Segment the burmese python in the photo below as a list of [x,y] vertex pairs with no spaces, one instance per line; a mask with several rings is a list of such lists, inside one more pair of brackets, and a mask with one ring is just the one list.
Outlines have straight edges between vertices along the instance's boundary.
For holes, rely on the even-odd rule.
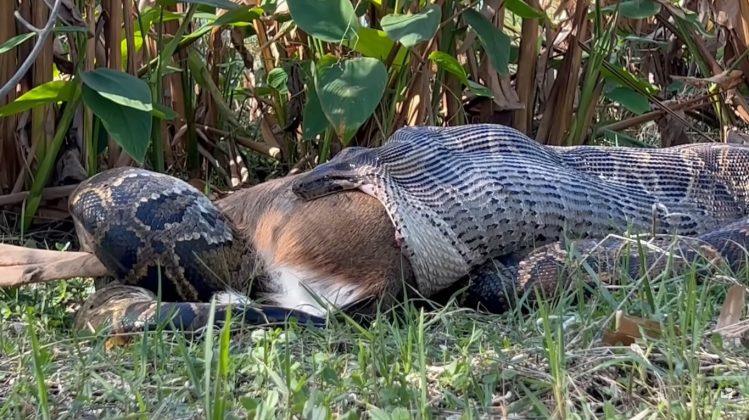
[[[296,195],[308,200],[347,189],[359,189],[378,198],[393,221],[397,238],[413,269],[419,291],[427,297],[469,278],[473,280],[469,292],[478,303],[500,310],[507,308],[501,295],[523,290],[529,284],[556,285],[556,274],[564,271],[562,238],[599,238],[624,231],[697,236],[678,240],[677,247],[689,262],[701,257],[726,260],[733,266],[741,260],[734,251],[746,243],[744,223],[729,225],[749,214],[749,146],[718,144],[700,144],[661,149],[644,149],[582,146],[569,148],[546,147],[505,126],[474,125],[451,128],[421,127],[399,129],[382,147],[371,149],[347,148],[329,162],[299,176],[292,185]],[[71,196],[70,207],[81,239],[121,281],[157,291],[157,263],[161,268],[162,299],[205,302],[213,292],[246,284],[252,279],[254,267],[243,266],[242,250],[247,246],[228,221],[203,195],[188,184],[166,176],[131,168],[105,172],[88,180]],[[615,240],[596,247],[593,241],[580,240],[572,243],[583,252],[592,251],[587,261],[600,269],[614,266],[608,262],[622,253],[623,240]],[[135,320],[126,324],[133,329],[159,318],[150,295],[142,298],[132,311],[117,310]],[[185,308],[181,324],[192,330],[203,321],[202,312],[190,303],[175,303],[171,309]],[[83,314],[107,313],[106,295],[98,301],[93,297]],[[277,308],[267,308],[273,322],[304,314]],[[111,293],[119,308],[132,304],[116,286]],[[661,251],[649,253],[645,268],[659,266]],[[239,308],[254,319],[266,320],[263,309]],[[641,272],[636,263],[631,275]],[[551,243],[528,254],[535,247]],[[229,279],[227,286],[218,279]]]
[[292,191],[307,200],[348,189],[359,189],[374,196],[384,205],[394,224],[403,249],[413,268],[419,290],[428,295],[450,286],[490,260],[524,253],[533,248],[569,236],[573,238],[602,237],[628,229],[636,233],[674,234],[690,236],[708,232],[749,215],[749,146],[723,144],[696,144],[657,149],[614,147],[553,147],[541,145],[509,127],[485,124],[454,127],[409,127],[398,130],[383,146],[371,149],[351,147],[294,181]]
[[[105,326],[120,334],[160,326],[182,330],[197,330],[204,326],[210,310],[208,302],[214,294],[229,290],[249,290],[257,268],[246,256],[250,249],[246,241],[225,215],[220,212],[208,198],[190,184],[170,176],[141,169],[125,167],[103,171],[81,183],[69,197],[69,208],[82,249],[92,252],[118,281],[94,293],[78,313],[75,327],[96,329]],[[253,325],[282,325],[289,317],[319,325],[325,321],[294,310],[269,306],[234,305],[233,316]],[[219,305],[214,319],[221,321],[226,317],[228,305]],[[158,291],[163,301],[158,306],[155,298]]]

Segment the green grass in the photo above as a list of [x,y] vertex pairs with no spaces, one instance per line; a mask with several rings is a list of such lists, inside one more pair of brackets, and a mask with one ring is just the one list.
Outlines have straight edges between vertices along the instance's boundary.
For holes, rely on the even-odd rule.
[[[642,282],[601,292],[583,300],[571,299],[576,293],[527,313],[515,311],[500,315],[485,315],[452,306],[430,312],[408,303],[363,330],[349,323],[336,323],[326,330],[305,329],[294,325],[284,330],[216,330],[191,339],[182,335],[149,333],[135,336],[129,344],[107,350],[104,338],[80,338],[69,330],[76,306],[93,290],[90,280],[74,280],[0,291],[0,418],[301,418],[369,418],[380,419],[439,418],[495,418],[513,415],[535,418],[746,418],[749,414],[748,352],[745,347],[729,345],[710,333],[720,309],[728,283],[718,278],[699,283],[690,275],[651,282],[653,306],[644,298]],[[610,347],[600,341],[616,310],[661,321],[664,335],[659,339],[642,339],[632,346]]]

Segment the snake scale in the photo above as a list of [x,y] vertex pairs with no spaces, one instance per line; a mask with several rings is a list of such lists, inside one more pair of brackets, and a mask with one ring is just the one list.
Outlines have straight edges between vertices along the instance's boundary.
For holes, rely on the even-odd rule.
[[[202,328],[208,319],[211,305],[207,303],[214,294],[230,289],[247,289],[253,278],[254,265],[245,258],[250,246],[231,222],[205,195],[186,182],[170,176],[137,168],[124,167],[104,171],[86,180],[74,190],[69,199],[69,208],[82,248],[96,255],[117,281],[94,293],[77,313],[76,329],[108,327],[114,332],[124,333],[161,326],[190,331]],[[234,317],[241,317],[246,323],[256,325],[275,325],[285,323],[289,317],[319,325],[325,321],[294,310],[269,306],[259,307],[240,305],[232,310]],[[215,318],[218,322],[226,318],[228,305],[219,305]],[[156,293],[160,293],[163,303],[155,301]]]
[[[732,268],[742,268],[749,206],[749,146],[721,144],[697,144],[658,149],[589,146],[555,147],[541,145],[513,129],[497,125],[481,124],[452,127],[410,127],[399,129],[381,148],[348,147],[328,162],[294,179],[291,190],[304,201],[355,188],[379,199],[394,224],[397,241],[412,268],[418,291],[428,297],[468,280],[468,295],[485,307],[498,310],[506,309],[505,295],[523,291],[529,284],[557,285],[557,276],[566,272],[564,256],[569,256],[568,245],[584,253],[588,263],[613,277],[620,257],[635,254],[623,239],[599,239],[624,232],[656,234],[656,244],[650,243],[644,266],[636,261],[629,270],[630,276],[664,266],[661,249],[671,244],[684,261],[722,261]],[[103,172],[82,184],[70,198],[70,207],[80,239],[122,283],[156,292],[160,279],[162,297],[178,301],[172,311],[183,308],[182,325],[191,330],[204,321],[205,300],[223,288],[248,283],[256,274],[243,256],[248,244],[225,217],[198,191],[180,180],[139,169],[129,168]],[[138,306],[127,299],[135,290],[112,289],[116,306],[106,294],[94,294],[78,319],[112,319],[125,313],[131,321],[120,325],[133,329],[163,317],[154,310],[153,296],[140,294]],[[323,320],[275,307],[239,308],[240,314],[251,314],[250,320],[281,321],[290,316],[319,323]]]

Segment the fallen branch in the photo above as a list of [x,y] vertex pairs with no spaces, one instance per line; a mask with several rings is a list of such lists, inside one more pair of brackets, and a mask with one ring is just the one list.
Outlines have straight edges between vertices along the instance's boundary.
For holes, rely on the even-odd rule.
[[102,264],[95,255],[85,252],[69,252],[34,249],[10,245],[0,244],[0,287],[7,287],[16,286],[82,277],[100,277],[109,275],[108,271]]
[[[607,129],[613,131],[618,131],[645,123],[660,118],[668,112],[662,109],[652,111],[623,120],[603,126],[599,127],[598,130],[602,130]],[[711,94],[707,94],[689,100],[673,104],[668,104],[667,107],[672,111],[684,111],[701,108],[710,104],[711,98]]]
[[[42,192],[42,198],[46,200],[57,199],[66,197],[79,185],[68,185],[45,188]],[[30,192],[28,191],[22,191],[24,192],[13,193],[4,195],[0,195],[0,207],[15,204],[21,203],[29,196]]]

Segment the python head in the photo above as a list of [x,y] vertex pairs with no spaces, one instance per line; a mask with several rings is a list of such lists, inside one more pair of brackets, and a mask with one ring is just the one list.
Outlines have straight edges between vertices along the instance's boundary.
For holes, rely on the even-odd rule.
[[291,188],[295,195],[306,201],[308,201],[328,195],[347,190],[361,189],[371,182],[379,158],[374,149],[359,147],[349,147],[344,149],[328,162],[320,165],[308,172],[300,175],[292,183]]

